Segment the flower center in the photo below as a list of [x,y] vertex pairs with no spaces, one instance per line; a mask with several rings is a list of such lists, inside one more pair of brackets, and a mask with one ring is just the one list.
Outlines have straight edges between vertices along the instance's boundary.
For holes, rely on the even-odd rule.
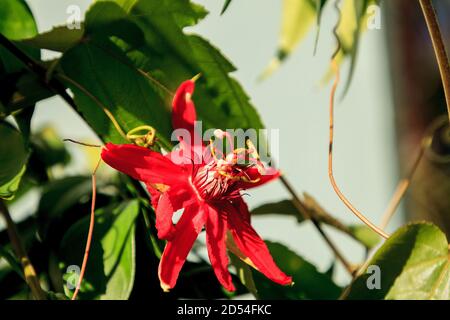
[[254,183],[258,182],[261,178],[253,179],[245,172],[251,167],[260,165],[259,160],[251,156],[255,154],[254,146],[251,144],[248,149],[244,148],[235,149],[225,156],[217,157],[218,151],[215,147],[213,141],[210,141],[210,152],[212,156],[212,160],[207,164],[200,167],[192,176],[192,183],[198,194],[198,196],[206,200],[231,199],[238,196],[241,189],[239,182]]

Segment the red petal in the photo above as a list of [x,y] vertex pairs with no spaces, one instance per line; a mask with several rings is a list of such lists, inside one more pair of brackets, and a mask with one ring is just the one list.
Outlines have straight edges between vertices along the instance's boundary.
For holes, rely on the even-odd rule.
[[203,210],[199,210],[199,205],[191,205],[185,209],[179,221],[175,227],[176,231],[172,239],[168,241],[165,248],[160,261],[158,272],[161,285],[164,291],[167,291],[175,286],[179,273],[195,241],[202,229],[205,223],[205,214]]
[[226,249],[226,233],[227,229],[226,224],[226,212],[218,212],[215,208],[205,205],[205,211],[207,212],[206,229],[206,242],[210,261],[216,275],[216,276],[223,287],[229,291],[235,291],[231,276],[228,270],[228,265],[229,261]]
[[148,188],[152,196],[152,203],[155,209],[156,219],[156,227],[158,231],[158,238],[163,239],[172,239],[175,229],[172,221],[173,213],[180,209],[191,205],[196,202],[196,196],[186,186],[176,185],[170,187],[166,192],[161,193],[150,186]]
[[109,165],[115,169],[129,175],[135,179],[149,183],[160,183],[168,185],[188,180],[182,167],[176,165],[159,153],[150,150],[146,148],[130,144],[115,145],[109,142],[103,149],[101,155],[102,159]]
[[264,275],[273,281],[282,285],[288,285],[292,283],[292,278],[283,273],[277,266],[272,258],[268,249],[264,242],[252,227],[249,222],[245,217],[249,216],[248,209],[243,200],[239,200],[236,206],[242,210],[248,211],[246,212],[238,212],[235,207],[229,206],[228,215],[228,226],[238,247],[253,263]]
[[196,113],[195,106],[192,100],[192,95],[194,91],[195,87],[195,82],[191,80],[187,80],[182,83],[178,88],[174,96],[172,104],[173,108],[172,113],[172,125],[174,129],[183,129],[187,130],[190,134],[190,145],[202,145],[201,138],[195,131],[194,128],[194,123],[197,118]]
[[158,238],[163,239],[170,239],[173,237],[175,230],[172,220],[174,209],[171,202],[169,197],[168,192],[164,192],[159,199],[158,204],[155,211],[156,217],[156,223],[155,225],[158,232]]

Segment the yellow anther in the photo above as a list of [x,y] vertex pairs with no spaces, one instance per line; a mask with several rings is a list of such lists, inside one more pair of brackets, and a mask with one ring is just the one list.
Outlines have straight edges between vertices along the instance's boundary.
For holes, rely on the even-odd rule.
[[192,78],[191,77],[191,81],[195,82],[197,80],[201,77],[201,73],[199,73],[196,75]]

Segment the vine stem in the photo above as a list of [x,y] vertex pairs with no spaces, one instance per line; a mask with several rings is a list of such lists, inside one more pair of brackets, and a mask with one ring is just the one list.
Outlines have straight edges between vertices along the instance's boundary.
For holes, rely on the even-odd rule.
[[91,204],[90,221],[87,238],[86,243],[85,250],[79,277],[74,293],[71,300],[76,300],[79,292],[86,268],[89,256],[92,239],[93,235],[95,220],[96,193],[96,173],[101,162],[101,157],[95,167],[92,173],[92,197]]
[[310,215],[307,207],[300,198],[291,184],[283,174],[280,176],[280,180],[284,186],[293,198],[293,202],[297,210],[302,217],[306,220],[310,220],[318,231],[327,244],[330,248],[336,257],[344,266],[350,275],[353,275],[354,269],[351,263],[349,263],[337,247],[328,236],[323,229],[319,222],[314,216]]
[[450,120],[450,69],[449,62],[439,25],[435,11],[431,0],[419,0],[419,1],[427,26],[432,42],[433,47],[436,57],[439,68],[445,96],[448,115]]
[[8,209],[6,205],[3,200],[0,200],[0,212],[4,217],[6,221],[7,232],[12,246],[14,251],[22,266],[24,272],[25,280],[31,291],[35,299],[40,300],[46,300],[46,296],[45,292],[41,288],[37,274],[34,267],[31,262],[27,254],[23,244],[21,240],[14,222],[11,217]]
[[47,87],[51,90],[58,94],[72,107],[76,110],[76,104],[70,96],[66,91],[64,85],[57,80],[53,78],[49,79],[47,77],[47,69],[35,61],[25,53],[22,51],[12,42],[2,34],[0,32],[0,44],[17,58],[23,62],[32,72],[38,76],[40,81]]
[[333,84],[330,96],[329,109],[329,117],[330,121],[329,128],[329,141],[328,164],[328,171],[329,179],[334,190],[343,203],[364,223],[374,231],[384,238],[387,239],[389,236],[380,228],[375,225],[369,220],[357,209],[353,206],[351,202],[347,199],[338,186],[334,177],[333,170],[333,149],[334,127],[334,102],[335,94],[339,80],[339,69],[336,60],[333,58],[331,63],[336,75],[335,80]]

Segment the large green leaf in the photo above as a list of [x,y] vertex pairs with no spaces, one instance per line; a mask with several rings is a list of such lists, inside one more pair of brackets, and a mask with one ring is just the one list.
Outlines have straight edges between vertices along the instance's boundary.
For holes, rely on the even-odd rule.
[[201,72],[202,76],[198,81],[196,93],[194,97],[197,104],[197,111],[206,128],[252,128],[259,129],[263,126],[256,111],[249,101],[249,98],[236,80],[229,75],[235,68],[219,51],[207,41],[197,35],[183,33],[182,28],[196,24],[207,13],[202,7],[192,4],[187,0],[175,1],[138,1],[131,11],[131,15],[144,32],[148,48],[154,53],[150,57],[149,72],[159,70],[163,72],[165,76],[164,84],[173,90],[183,81]]
[[435,226],[429,223],[413,223],[400,228],[386,241],[369,262],[369,266],[377,266],[380,271],[380,288],[369,289],[367,283],[372,281],[371,277],[377,276],[372,272],[366,272],[357,278],[351,288],[347,299],[414,299],[421,300],[435,299],[446,300],[450,299],[450,257],[448,244],[445,234]]
[[[22,61],[18,59],[7,50],[0,45],[0,86],[2,89],[0,92],[0,119],[5,117],[13,112],[22,108],[34,106],[35,102],[40,100],[49,96],[49,91],[37,80],[36,76],[31,74],[26,68]],[[34,36],[37,32],[37,27],[33,16],[28,6],[24,0],[4,0],[0,2],[0,33],[7,38],[11,40],[18,40]],[[31,119],[34,109],[30,108],[26,111],[17,116],[16,119],[23,131],[28,130]],[[40,50],[36,48],[25,46],[20,43],[15,44],[29,56],[34,59],[40,59]],[[28,137],[29,132],[24,132],[25,137]]]
[[255,281],[259,298],[266,299],[337,299],[342,289],[334,283],[328,275],[319,272],[314,265],[305,260],[283,245],[277,243],[265,241],[274,259],[280,268],[287,274],[293,277],[294,284],[290,287],[285,287],[274,283],[258,272],[254,272]]
[[[135,230],[134,223],[139,211],[138,199],[117,205],[112,205],[107,208],[96,210],[94,232],[90,255],[80,295],[80,299],[109,299],[120,300],[129,298],[134,282],[135,264],[135,251],[134,234]],[[64,263],[63,273],[69,265],[81,265],[89,222],[88,216],[75,224],[68,230],[61,243],[60,254]],[[76,283],[76,277],[66,278],[72,285]],[[73,292],[66,287],[66,293],[70,296]]]
[[[76,46],[65,53],[61,64],[66,75],[80,84],[104,106],[111,111],[124,130],[128,131],[142,125],[152,125],[163,137],[168,137],[170,132],[170,115],[158,93],[151,87],[146,79],[127,64],[118,62],[117,59],[131,63],[125,54],[109,40],[105,40],[98,45],[88,41]],[[111,142],[124,142],[98,103],[78,87],[68,83],[75,94],[75,101],[82,115],[100,136]]]
[[11,199],[18,187],[20,179],[24,172],[28,154],[23,137],[18,130],[8,123],[4,121],[0,121],[0,137],[1,141],[0,146],[0,198],[7,199]]
[[[184,1],[138,1],[128,14],[115,3],[102,1],[93,5],[87,14],[85,23],[86,37],[83,41],[66,52],[62,60],[62,67],[67,76],[79,83],[111,111],[125,130],[130,130],[137,126],[145,124],[154,126],[162,136],[167,139],[171,131],[170,118],[170,109],[171,95],[181,82],[201,72],[202,76],[197,82],[197,88],[194,96],[199,117],[203,122],[203,128],[261,128],[262,124],[248,97],[236,80],[228,75],[235,69],[217,49],[199,36],[183,34],[182,28],[193,25],[206,14],[203,8]],[[72,84],[71,88],[76,93],[76,102],[83,115],[99,134],[111,141],[121,141],[109,121],[95,101]],[[143,73],[147,73],[157,81],[144,77]]]

